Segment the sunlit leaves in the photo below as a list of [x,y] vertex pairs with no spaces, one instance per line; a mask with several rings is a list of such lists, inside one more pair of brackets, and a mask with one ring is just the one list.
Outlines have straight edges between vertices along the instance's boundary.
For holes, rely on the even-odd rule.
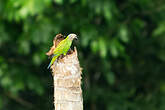
[[63,0],[54,0],[55,2],[56,3],[60,5],[64,4],[63,3]]
[[112,43],[111,41],[110,47],[110,51],[112,55],[112,56],[117,57],[119,53],[118,52],[117,46],[113,44],[115,44],[115,41],[113,41]]
[[81,30],[81,36],[82,40],[81,38],[81,44],[83,47],[87,47],[88,46],[90,41],[95,39],[95,36],[97,36],[97,30],[93,27],[89,26],[89,27],[84,26]]
[[25,54],[29,54],[30,50],[30,44],[28,40],[20,40],[19,45],[19,52]]
[[104,5],[103,10],[105,18],[110,22],[111,18],[112,20],[112,15],[111,4],[108,3],[110,2],[106,2],[102,5]]
[[116,39],[112,39],[109,45],[109,48],[111,53],[113,57],[115,57],[119,56],[119,54],[123,55],[125,52],[125,47],[119,42],[120,41]]
[[102,12],[103,7],[102,6],[103,4],[99,2],[95,2],[94,7],[95,13],[99,15],[99,14],[103,13]]
[[124,42],[127,43],[129,40],[128,30],[126,26],[121,26],[119,30],[119,35],[120,39]]
[[[99,37],[99,38],[94,40],[90,43],[91,45],[90,44],[91,50],[95,53],[99,53],[99,55],[103,58],[105,58],[109,52],[113,57],[118,57],[120,53],[121,54],[125,54],[125,50],[124,46],[120,43],[118,39],[116,38],[109,40],[104,39],[104,37]],[[124,40],[123,42],[125,42]]]
[[81,0],[81,5],[84,6],[86,5],[87,1],[88,0]]
[[98,42],[100,54],[101,57],[105,58],[107,54],[107,48],[106,41],[102,38],[104,37],[101,37]]
[[[48,22],[46,18],[45,20],[42,20],[38,22],[33,23],[35,24],[30,24],[34,27],[29,27],[29,34],[30,32],[31,36],[29,36],[34,44],[47,43],[47,42],[52,35],[51,36],[51,31],[52,33],[54,29],[53,26],[49,20]],[[38,28],[35,28],[36,25]]]
[[39,65],[41,63],[40,56],[39,54],[34,54],[33,57],[34,64]]
[[164,93],[165,93],[165,82],[161,82],[160,85],[160,91]]
[[[16,78],[15,73],[19,72],[16,70],[18,69],[14,69],[12,68],[8,71],[6,70],[8,69],[2,68],[0,68],[0,71],[3,71],[3,73],[0,73],[1,75],[0,74],[1,81],[0,79],[0,84],[4,89],[6,92],[8,92],[6,91],[12,92],[13,95],[17,95],[19,91],[24,89],[24,84],[22,82],[24,81],[20,78],[19,73],[17,77]],[[6,73],[4,73],[4,70],[7,71]]]
[[8,88],[12,83],[12,81],[9,76],[5,75],[1,80],[0,83],[1,81],[1,85],[2,85],[6,88]]
[[15,20],[17,21],[21,19],[24,19],[29,16],[34,16],[36,14],[42,13],[43,10],[49,5],[51,0],[24,0],[26,1],[22,0],[16,0],[18,1],[13,0],[9,0],[5,5],[6,5],[6,7],[4,11],[4,16],[5,16],[10,20],[14,19]]
[[97,52],[99,48],[98,41],[94,40],[91,42],[91,49],[93,53],[96,53]]
[[74,3],[79,0],[70,0],[70,3]]
[[163,35],[165,32],[165,22],[160,22],[160,23],[157,28],[153,31],[153,35],[154,37],[162,35],[163,36],[165,35]]

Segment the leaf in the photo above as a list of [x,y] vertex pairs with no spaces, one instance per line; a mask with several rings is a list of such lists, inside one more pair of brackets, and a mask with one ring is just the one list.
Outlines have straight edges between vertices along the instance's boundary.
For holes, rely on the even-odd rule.
[[110,43],[110,48],[109,46],[110,50],[110,51],[113,57],[117,57],[118,56],[118,52],[116,40],[112,40]]
[[159,36],[160,36],[160,35],[165,33],[165,22],[161,22],[158,26],[153,32],[152,34],[154,37]]
[[12,81],[9,76],[4,76],[0,81],[3,86],[5,87],[9,87],[12,83]]
[[82,40],[81,38],[81,43],[83,47],[87,47],[89,44],[90,40],[95,39],[93,38],[97,37],[97,30],[96,32],[95,28],[89,26],[89,27],[84,26],[86,27],[82,28],[81,32],[81,36]]
[[108,72],[110,73],[105,73],[105,76],[108,83],[110,85],[114,84],[115,80],[115,77],[113,72]]
[[78,0],[70,0],[70,2],[71,4],[76,2]]
[[105,39],[104,41],[101,37],[99,40],[99,48],[100,54],[102,58],[105,58],[107,54],[107,49]]
[[112,14],[111,10],[110,5],[109,3],[105,2],[103,9],[104,11],[104,15],[105,17],[108,21],[112,19]]
[[36,54],[33,55],[33,58],[34,64],[38,65],[42,64],[41,63],[40,55],[36,53]]
[[101,13],[102,9],[102,4],[99,2],[95,2],[95,6],[94,4],[96,14],[100,15],[99,14]]
[[54,0],[55,2],[56,3],[60,5],[64,4],[63,3],[63,0]]
[[84,6],[87,4],[87,0],[81,0],[81,5]]
[[94,40],[94,41],[91,42],[91,49],[95,54],[99,49],[98,42]]
[[161,82],[160,87],[160,91],[165,93],[165,82]]
[[28,40],[20,40],[19,44],[20,43],[19,49],[20,53],[27,54],[30,52],[30,46]]
[[121,26],[119,30],[119,36],[122,41],[126,43],[128,43],[129,40],[128,35],[128,31],[126,27],[127,26]]

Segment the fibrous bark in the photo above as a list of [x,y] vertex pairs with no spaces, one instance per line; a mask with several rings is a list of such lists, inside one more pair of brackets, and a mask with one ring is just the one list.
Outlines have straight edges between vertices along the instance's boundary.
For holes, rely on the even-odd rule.
[[53,72],[54,86],[54,102],[55,110],[83,110],[83,103],[81,85],[81,74],[82,74],[81,70],[82,70],[79,64],[79,61],[77,55],[77,51],[75,47],[74,50],[75,51],[71,51],[65,56],[61,56],[56,63],[51,66],[52,72]]

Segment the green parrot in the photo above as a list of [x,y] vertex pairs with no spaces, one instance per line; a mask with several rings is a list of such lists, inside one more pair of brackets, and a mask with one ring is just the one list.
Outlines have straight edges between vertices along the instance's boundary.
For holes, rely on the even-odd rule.
[[77,40],[77,35],[75,34],[69,34],[67,37],[58,44],[54,51],[52,59],[50,63],[47,68],[49,69],[51,65],[55,62],[58,57],[63,54],[64,55],[66,55],[70,48],[73,40],[75,37]]

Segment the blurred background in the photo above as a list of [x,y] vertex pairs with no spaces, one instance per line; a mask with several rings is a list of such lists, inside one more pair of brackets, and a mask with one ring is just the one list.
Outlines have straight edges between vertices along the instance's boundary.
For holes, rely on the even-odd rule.
[[53,39],[56,34],[61,33],[66,36],[70,33],[75,33],[79,36],[79,40],[73,43],[78,49],[80,63],[83,69],[82,84],[84,103],[84,110],[165,110],[165,25],[165,0],[53,0],[0,0],[0,110],[53,110],[53,82],[51,72],[47,67],[50,61],[45,54],[53,44],[52,43]]

